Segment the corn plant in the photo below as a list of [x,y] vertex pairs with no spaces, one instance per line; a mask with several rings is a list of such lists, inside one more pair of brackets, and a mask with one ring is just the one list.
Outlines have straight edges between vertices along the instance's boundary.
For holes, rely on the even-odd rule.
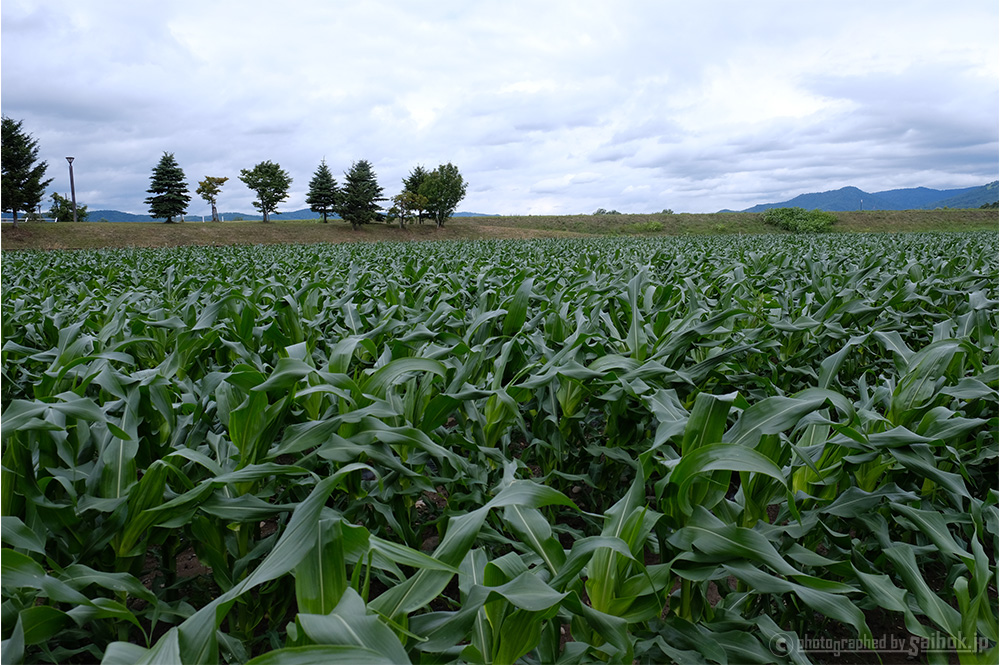
[[995,662],[997,655],[998,270],[996,234],[762,236],[197,248],[4,254],[0,359],[3,661],[18,662],[378,663],[811,662],[809,653],[774,646],[831,633],[875,641],[875,627],[901,623],[905,639],[946,640],[954,653],[922,653],[926,661]]

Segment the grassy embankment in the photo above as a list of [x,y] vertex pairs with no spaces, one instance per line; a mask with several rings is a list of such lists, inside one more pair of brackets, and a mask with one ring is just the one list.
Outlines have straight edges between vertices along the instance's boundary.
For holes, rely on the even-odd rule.
[[[669,214],[521,216],[453,218],[440,230],[431,223],[410,226],[404,229],[389,225],[370,225],[355,231],[342,221],[336,220],[324,225],[317,220],[298,221],[198,223],[132,223],[22,224],[16,230],[6,223],[0,231],[0,247],[5,250],[26,249],[83,249],[107,247],[158,247],[190,245],[279,244],[307,244],[327,242],[469,239],[496,238],[548,238],[603,235],[714,235],[730,233],[756,234],[777,232],[774,228],[764,224],[758,213],[728,213],[694,214]],[[900,232],[998,229],[998,213],[994,210],[946,210],[837,212],[836,232]]]

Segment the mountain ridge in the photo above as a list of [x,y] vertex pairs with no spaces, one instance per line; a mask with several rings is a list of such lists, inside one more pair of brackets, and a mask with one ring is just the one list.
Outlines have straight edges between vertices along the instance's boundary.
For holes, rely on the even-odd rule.
[[783,202],[758,204],[741,212],[760,212],[779,207],[798,207],[831,211],[870,210],[894,210],[947,208],[977,208],[985,204],[997,202],[1000,182],[996,181],[985,185],[974,187],[940,190],[923,187],[888,190],[870,193],[853,186],[822,192],[805,193]]

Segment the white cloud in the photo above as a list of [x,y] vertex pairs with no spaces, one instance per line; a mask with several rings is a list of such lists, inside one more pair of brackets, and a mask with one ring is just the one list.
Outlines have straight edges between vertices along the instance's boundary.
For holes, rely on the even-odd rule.
[[237,179],[239,171],[267,158],[281,164],[295,179],[287,209],[302,208],[309,179],[323,157],[338,176],[357,159],[370,159],[389,196],[415,164],[456,163],[471,185],[462,209],[486,212],[576,213],[601,207],[636,211],[737,209],[785,196],[848,185],[874,189],[910,186],[950,187],[980,184],[998,177],[998,84],[995,3],[970,3],[955,7],[928,1],[905,3],[720,2],[709,5],[636,0],[557,2],[508,1],[409,3],[401,0],[359,3],[178,0],[156,3],[3,0],[0,11],[3,114],[20,119],[36,137],[60,192],[64,155],[73,153],[81,201],[141,213],[150,170],[164,151],[174,152],[192,184],[206,175],[229,175],[221,206],[250,211],[251,194]]

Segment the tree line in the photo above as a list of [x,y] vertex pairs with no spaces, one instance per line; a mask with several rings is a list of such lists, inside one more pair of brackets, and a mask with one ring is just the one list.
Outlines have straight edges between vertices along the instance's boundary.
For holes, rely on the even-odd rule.
[[[350,223],[354,229],[376,221],[398,222],[402,227],[409,223],[431,219],[440,227],[453,215],[459,202],[464,198],[467,186],[457,167],[449,162],[430,171],[418,165],[402,180],[403,190],[391,199],[391,206],[385,211],[381,204],[386,201],[371,164],[366,160],[356,160],[344,175],[343,185],[339,185],[323,159],[310,180],[306,204],[327,223],[330,216],[336,215]],[[45,188],[53,181],[44,177],[48,164],[38,160],[38,141],[24,130],[21,122],[3,116],[2,121],[2,210],[12,213],[16,228],[19,212],[30,214],[40,207]],[[170,223],[184,215],[191,200],[186,176],[172,153],[165,152],[152,170],[146,203],[152,217]],[[280,165],[269,160],[240,171],[239,179],[257,195],[252,205],[260,211],[266,224],[281,202],[287,200],[292,178]],[[228,177],[206,176],[194,191],[211,206],[213,221],[219,221],[217,202]],[[58,221],[72,220],[72,203],[67,199],[53,192],[50,214]],[[77,219],[86,220],[86,206],[77,206]]]
[[[330,216],[336,215],[350,223],[354,229],[376,221],[398,221],[401,227],[408,223],[432,218],[440,228],[453,215],[459,202],[464,198],[467,186],[457,167],[449,163],[428,171],[421,166],[415,167],[403,181],[403,191],[391,199],[393,205],[384,213],[381,203],[386,201],[370,161],[356,160],[344,175],[343,185],[339,186],[324,158],[310,180],[306,201],[310,210],[322,216],[323,223],[328,223]],[[191,199],[183,171],[172,154],[165,152],[151,174],[147,202],[152,217],[170,222],[184,214]],[[292,178],[279,164],[266,160],[249,169],[241,169],[239,179],[257,195],[252,205],[262,214],[264,223],[270,222],[270,215],[278,212],[277,206],[287,199]],[[228,178],[207,176],[198,186],[195,192],[211,205],[213,221],[218,221],[217,200]]]

